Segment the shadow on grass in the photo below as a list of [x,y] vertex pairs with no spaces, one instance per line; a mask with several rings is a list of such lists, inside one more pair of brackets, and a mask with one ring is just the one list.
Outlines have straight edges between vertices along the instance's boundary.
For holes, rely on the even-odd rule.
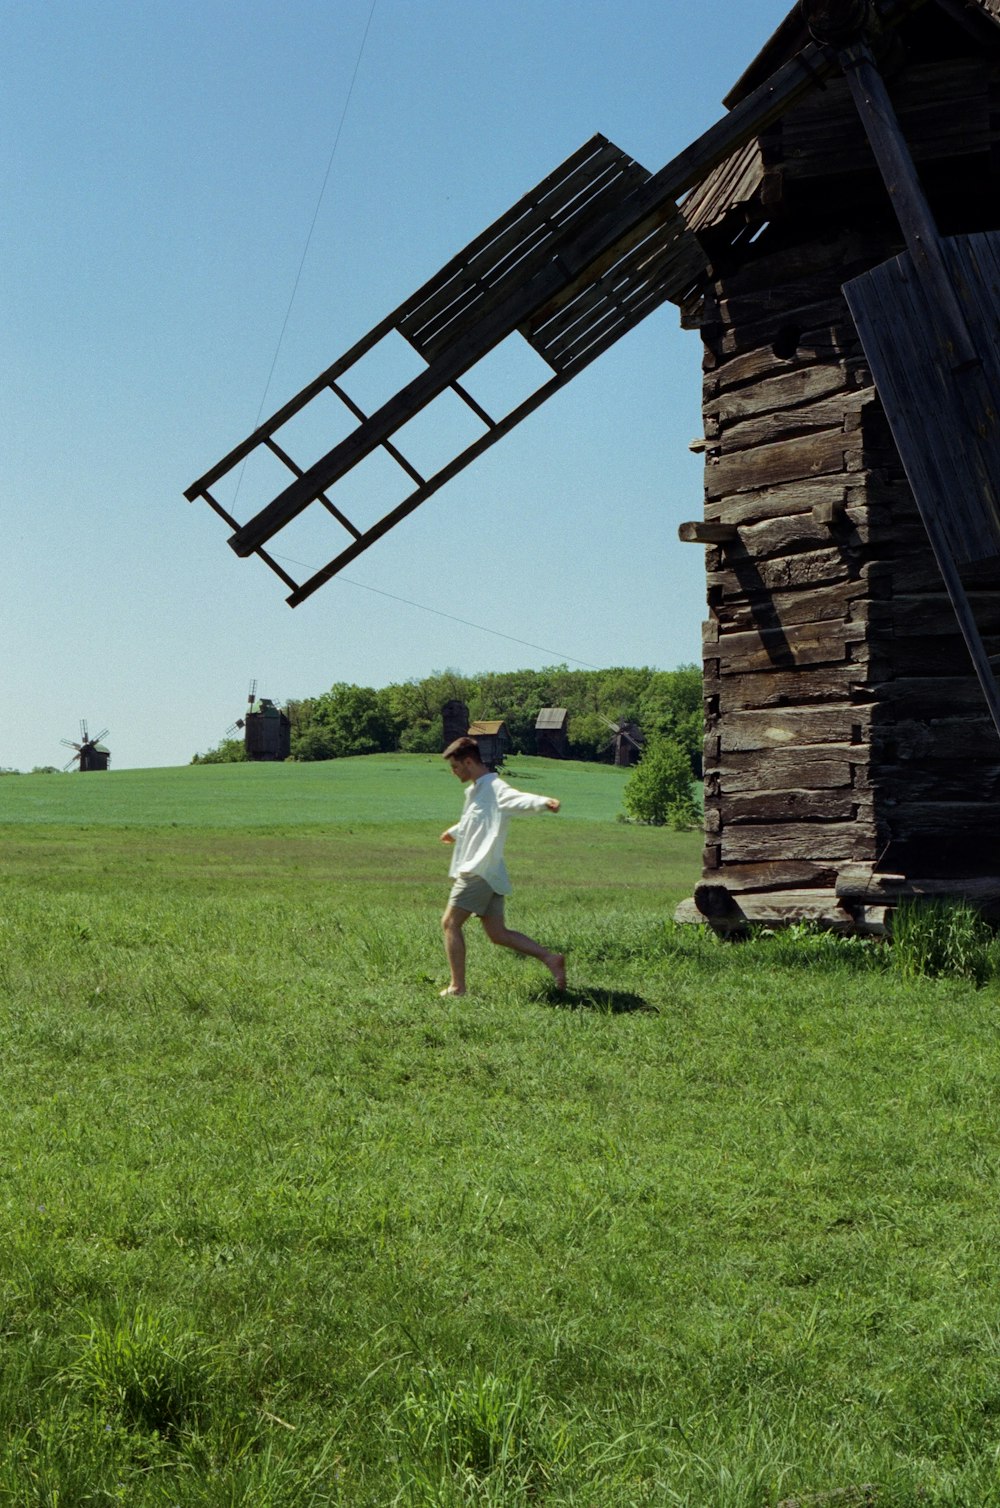
[[558,991],[550,986],[539,998],[543,1004],[570,1010],[589,1010],[604,1014],[624,1014],[640,1012],[658,1014],[658,1008],[635,993],[595,987],[587,987]]

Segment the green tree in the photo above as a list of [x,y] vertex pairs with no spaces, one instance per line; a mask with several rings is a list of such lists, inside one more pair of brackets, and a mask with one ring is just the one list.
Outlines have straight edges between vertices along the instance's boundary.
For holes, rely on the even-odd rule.
[[404,728],[399,736],[398,745],[401,752],[430,754],[442,752],[444,743],[443,718],[439,716],[431,720],[423,720],[418,724]]
[[694,665],[684,665],[675,670],[653,672],[640,700],[638,720],[647,736],[662,736],[678,744],[688,752],[693,774],[700,779],[702,764],[703,725],[703,686],[701,669]]
[[597,712],[591,711],[578,714],[571,714],[568,726],[569,751],[572,758],[584,760],[597,760],[612,739],[613,733],[608,720]]
[[395,731],[396,745],[404,752],[440,752],[443,746],[442,707],[450,699],[469,704],[471,681],[454,670],[435,671],[424,679],[390,684],[378,694]]
[[303,722],[292,739],[292,757],[298,760],[309,761],[389,751],[396,747],[396,728],[386,705],[374,689],[346,683],[337,683],[319,697],[301,704]]
[[223,740],[216,746],[204,754],[196,753],[191,760],[191,764],[219,764],[246,761],[246,752],[244,743],[242,738],[229,738]]
[[625,786],[623,799],[626,811],[633,821],[659,826],[666,825],[679,830],[695,826],[699,820],[692,789],[691,763],[687,751],[671,740],[655,735],[645,745],[642,759],[634,768]]
[[544,672],[522,670],[510,672],[488,674],[478,678],[470,702],[470,715],[472,719],[501,719],[505,722],[512,741],[512,753],[533,753],[535,746],[535,725],[540,708],[548,704],[548,683]]
[[613,667],[597,674],[597,705],[595,709],[614,722],[625,720],[640,722],[640,708],[643,695],[654,672],[646,668]]

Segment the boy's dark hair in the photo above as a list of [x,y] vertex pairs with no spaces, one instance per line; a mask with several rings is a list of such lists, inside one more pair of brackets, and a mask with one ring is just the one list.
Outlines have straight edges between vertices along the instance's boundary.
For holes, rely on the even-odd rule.
[[481,762],[480,748],[477,741],[472,736],[463,736],[451,743],[443,752],[442,757],[449,760],[461,760],[472,758]]

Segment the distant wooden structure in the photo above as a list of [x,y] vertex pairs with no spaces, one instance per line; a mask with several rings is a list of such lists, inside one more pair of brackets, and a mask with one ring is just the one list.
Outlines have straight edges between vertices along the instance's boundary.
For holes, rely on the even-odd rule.
[[560,759],[566,757],[568,742],[568,726],[569,714],[567,708],[550,707],[539,710],[535,725],[536,753],[539,757]]
[[[702,881],[680,914],[725,930],[808,918],[845,930],[878,930],[901,895],[963,895],[1000,907],[1000,590],[1000,0],[800,0],[733,89],[724,116],[653,175],[604,138],[595,136],[190,489],[228,522],[237,555],[258,555],[291,589],[288,602],[297,606],[654,309],[671,300],[704,342],[705,517],[680,526],[681,539],[707,547],[708,617],[704,632],[706,838]],[[432,476],[422,476],[399,449],[407,422],[445,393],[464,402],[482,425],[482,434]],[[518,335],[553,374],[502,419],[487,413],[463,382],[488,351]],[[296,584],[264,547],[296,516],[315,505],[333,514],[351,537],[344,550],[306,581]],[[371,416],[350,402],[339,379],[387,336],[405,339],[425,362],[419,374]],[[414,490],[365,531],[338,510],[336,484],[379,447],[409,475]],[[237,524],[211,490],[259,447],[287,465],[287,486],[252,519]],[[284,451],[283,426],[311,401],[343,403],[357,426],[321,459],[304,468]]]
[[110,751],[101,741],[108,733],[107,727],[92,738],[89,734],[86,720],[80,720],[80,741],[61,740],[64,746],[74,749],[74,753],[63,768],[68,771],[75,763],[79,772],[93,772],[109,770],[111,756]]
[[271,699],[257,696],[257,679],[250,682],[246,712],[228,728],[225,736],[232,739],[241,733],[247,760],[251,762],[274,762],[289,759],[291,751],[291,721],[286,712],[278,707]]
[[641,757],[645,742],[645,738],[639,725],[627,719],[621,719],[613,722],[608,720],[611,737],[601,752],[604,756],[610,754],[612,763],[619,767],[630,767],[638,762]]
[[469,709],[465,703],[457,699],[450,699],[442,706],[442,716],[443,734],[442,749],[448,748],[450,744],[467,734],[469,725]]
[[269,699],[263,697],[258,700],[255,709],[246,714],[244,733],[245,748],[248,760],[256,762],[281,761],[289,759],[291,750],[291,723],[287,714]]
[[511,746],[512,741],[505,723],[501,720],[479,720],[471,723],[466,730],[469,736],[475,738],[479,746],[482,762],[491,770],[497,770],[503,762]]

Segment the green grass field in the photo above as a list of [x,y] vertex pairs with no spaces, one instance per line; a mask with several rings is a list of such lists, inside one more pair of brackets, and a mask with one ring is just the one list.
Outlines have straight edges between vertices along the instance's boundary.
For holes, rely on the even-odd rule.
[[0,781],[3,1155],[0,1165],[0,1504],[75,1506],[580,1505],[903,1505],[1000,1503],[1000,1290],[997,1283],[999,1150],[997,990],[952,979],[901,978],[880,946],[791,934],[726,945],[669,920],[697,875],[700,837],[618,824],[622,772],[515,759],[509,779],[564,800],[563,813],[516,818],[509,846],[513,924],[568,950],[571,988],[560,998],[543,970],[470,936],[470,996],[439,1000],[446,973],[438,926],[448,855],[437,834],[456,817],[462,793],[439,760],[383,756],[311,766],[226,766]]

